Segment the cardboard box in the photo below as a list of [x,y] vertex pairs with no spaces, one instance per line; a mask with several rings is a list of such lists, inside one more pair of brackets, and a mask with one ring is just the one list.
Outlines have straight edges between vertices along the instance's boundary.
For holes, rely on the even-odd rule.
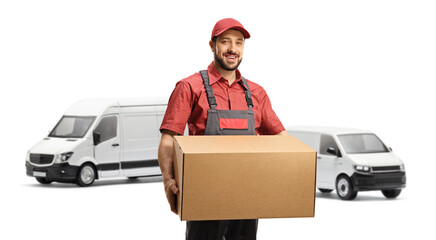
[[177,200],[177,209],[181,220],[212,220],[235,219],[278,218],[303,217],[314,217],[316,170],[316,151],[293,136],[176,136],[174,141],[175,153],[174,165],[175,177],[179,187],[180,193]]

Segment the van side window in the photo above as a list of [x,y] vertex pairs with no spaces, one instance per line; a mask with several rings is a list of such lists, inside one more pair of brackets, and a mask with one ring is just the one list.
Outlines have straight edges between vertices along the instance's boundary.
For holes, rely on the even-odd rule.
[[117,136],[117,116],[110,116],[102,118],[100,122],[94,131],[100,133],[100,142],[104,142],[104,141],[108,140]]
[[338,149],[338,147],[333,137],[328,135],[321,135],[320,146],[320,154],[324,154],[326,155],[330,153],[327,153],[327,149],[330,147],[332,147],[336,149]]

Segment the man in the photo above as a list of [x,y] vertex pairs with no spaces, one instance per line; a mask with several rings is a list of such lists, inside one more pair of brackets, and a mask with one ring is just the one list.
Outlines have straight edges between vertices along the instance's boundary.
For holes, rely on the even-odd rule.
[[[212,31],[212,35],[209,44],[214,56],[213,62],[208,66],[207,70],[196,73],[178,82],[169,100],[167,110],[160,129],[162,135],[159,150],[158,158],[163,177],[166,196],[173,212],[177,214],[176,205],[176,196],[179,190],[173,174],[172,160],[173,156],[173,136],[178,134],[182,136],[187,123],[190,135],[287,135],[282,124],[272,109],[270,101],[264,89],[258,85],[243,78],[237,68],[242,60],[245,42],[250,36],[249,32],[244,28],[242,24],[234,19],[228,18],[217,22]],[[257,219],[253,220],[201,221],[187,221],[186,239],[256,239],[257,227]]]

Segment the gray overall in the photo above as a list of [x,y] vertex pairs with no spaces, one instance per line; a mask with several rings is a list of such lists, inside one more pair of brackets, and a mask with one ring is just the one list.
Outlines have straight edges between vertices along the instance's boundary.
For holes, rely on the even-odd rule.
[[[209,81],[209,77],[206,70],[200,71],[206,91],[207,96],[210,108],[207,115],[206,129],[204,135],[255,135],[255,127],[253,105],[250,88],[246,80],[243,77],[241,83],[245,90],[245,96],[249,110],[216,110],[217,103],[211,86]],[[225,220],[203,221],[187,221],[186,236],[187,240],[256,240],[258,219],[252,219],[250,220]]]

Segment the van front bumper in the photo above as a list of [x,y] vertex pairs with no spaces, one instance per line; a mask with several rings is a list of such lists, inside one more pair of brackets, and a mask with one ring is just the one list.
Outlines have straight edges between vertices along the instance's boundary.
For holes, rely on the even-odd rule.
[[406,176],[405,172],[380,173],[373,173],[365,174],[355,172],[351,177],[355,190],[359,191],[378,190],[383,190],[394,189],[405,188],[406,184]]
[[29,176],[34,177],[38,177],[41,173],[45,174],[45,178],[52,181],[63,182],[74,182],[76,178],[79,167],[77,166],[72,166],[68,163],[54,164],[50,166],[42,167],[33,165],[28,162],[26,162],[26,174]]

